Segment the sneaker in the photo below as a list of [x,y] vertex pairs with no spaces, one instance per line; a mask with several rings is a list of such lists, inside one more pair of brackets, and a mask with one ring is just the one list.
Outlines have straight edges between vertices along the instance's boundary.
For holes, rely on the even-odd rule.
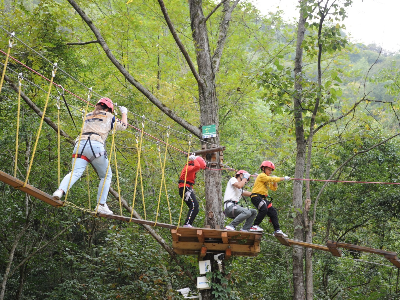
[[282,232],[284,231],[281,230],[276,230],[274,233],[274,235],[278,234],[281,235],[286,238],[287,237],[289,236]]
[[113,213],[108,207],[106,203],[103,205],[101,205],[99,204],[97,212],[100,213],[108,215],[112,215]]
[[64,191],[60,189],[56,190],[53,194],[53,197],[58,200],[61,199],[64,194]]
[[250,231],[263,232],[264,230],[260,227],[257,225],[253,225],[250,229]]
[[225,230],[229,230],[232,231],[233,230],[234,232],[235,228],[232,226],[227,225],[225,228]]
[[189,224],[185,224],[184,226],[183,224],[183,227],[188,228],[192,228],[193,226]]

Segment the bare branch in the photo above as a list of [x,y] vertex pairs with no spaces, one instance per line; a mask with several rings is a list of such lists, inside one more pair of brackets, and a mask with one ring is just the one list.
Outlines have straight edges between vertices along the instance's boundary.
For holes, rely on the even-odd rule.
[[92,31],[96,37],[104,51],[107,56],[110,60],[117,68],[124,77],[134,86],[147,98],[155,105],[165,114],[173,120],[196,136],[201,138],[201,130],[195,126],[191,124],[184,119],[178,116],[174,111],[167,107],[156,97],[133,77],[114,56],[111,51],[100,32],[89,17],[85,13],[76,3],[74,0],[67,0],[86,23]]
[[191,60],[189,55],[184,46],[180,40],[178,36],[170,19],[164,3],[163,0],[158,0],[161,10],[167,23],[169,29],[176,43],[181,51],[187,62],[196,80],[200,86],[204,87],[204,83],[202,79],[200,77],[192,61]]
[[210,15],[214,14],[217,9],[228,0],[222,0],[207,16],[204,20],[204,22],[208,22],[206,21],[212,16]]
[[99,41],[97,40],[93,41],[85,42],[76,42],[66,43],[66,45],[85,45],[95,43],[99,43]]
[[220,24],[219,31],[219,36],[216,49],[212,58],[213,64],[213,70],[215,75],[218,72],[219,68],[220,61],[226,40],[230,20],[231,20],[232,13],[235,8],[239,2],[241,0],[236,0],[231,7],[229,4],[231,3],[229,1],[225,2],[223,2],[224,6],[224,10],[225,12],[224,17]]

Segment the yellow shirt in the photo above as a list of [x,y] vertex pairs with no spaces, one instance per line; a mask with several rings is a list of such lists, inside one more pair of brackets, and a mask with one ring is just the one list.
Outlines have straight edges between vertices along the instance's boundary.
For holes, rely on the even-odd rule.
[[268,194],[268,189],[269,189],[276,192],[277,188],[273,183],[276,183],[281,181],[280,177],[276,177],[268,176],[264,173],[262,173],[257,176],[252,191],[252,193],[257,194],[259,194],[267,196]]

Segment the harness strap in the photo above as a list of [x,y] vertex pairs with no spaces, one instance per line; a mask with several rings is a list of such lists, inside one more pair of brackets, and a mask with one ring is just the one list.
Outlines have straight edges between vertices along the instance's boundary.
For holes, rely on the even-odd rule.
[[[187,184],[191,186],[195,185],[194,184],[194,183],[186,181],[186,185]],[[183,180],[178,180],[178,183],[185,183],[185,181]]]
[[89,162],[89,163],[91,162],[90,159],[85,156],[81,154],[72,154],[72,158],[76,158],[74,157],[79,158],[80,158],[85,160]]

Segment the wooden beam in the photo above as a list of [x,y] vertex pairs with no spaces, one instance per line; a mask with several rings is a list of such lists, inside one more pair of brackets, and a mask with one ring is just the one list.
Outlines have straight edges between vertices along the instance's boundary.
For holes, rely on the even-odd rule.
[[252,252],[252,253],[256,252],[259,253],[255,250],[253,245],[229,244],[215,243],[207,243],[207,241],[205,241],[203,245],[203,243],[195,242],[180,242],[182,241],[177,242],[173,241],[173,248],[175,249],[188,250],[195,250],[199,251],[203,247],[207,248],[208,251],[214,251],[225,252],[225,250],[229,248],[234,252],[242,252],[246,253]]
[[171,233],[173,241],[178,242],[179,240],[179,238],[180,234],[178,234],[176,229],[171,229]]
[[222,240],[224,244],[228,244],[228,236],[227,232],[222,232],[221,235]]
[[205,241],[204,237],[203,232],[202,230],[197,230],[197,236],[198,240],[200,243],[204,243],[204,239]]
[[328,239],[327,244],[327,246],[332,255],[337,257],[341,257],[342,253],[340,249],[337,248],[337,243],[333,241],[329,241]]
[[398,268],[400,268],[400,261],[397,257],[397,254],[396,256],[390,255],[385,255],[385,259],[386,258],[394,265]]
[[201,155],[211,153],[222,151],[226,150],[224,146],[221,147],[213,148],[208,149],[200,150],[194,152],[195,155]]
[[383,250],[377,249],[361,246],[351,244],[343,243],[338,242],[337,245],[339,247],[352,250],[365,252],[383,255],[389,255],[396,256],[397,254],[398,253]]

